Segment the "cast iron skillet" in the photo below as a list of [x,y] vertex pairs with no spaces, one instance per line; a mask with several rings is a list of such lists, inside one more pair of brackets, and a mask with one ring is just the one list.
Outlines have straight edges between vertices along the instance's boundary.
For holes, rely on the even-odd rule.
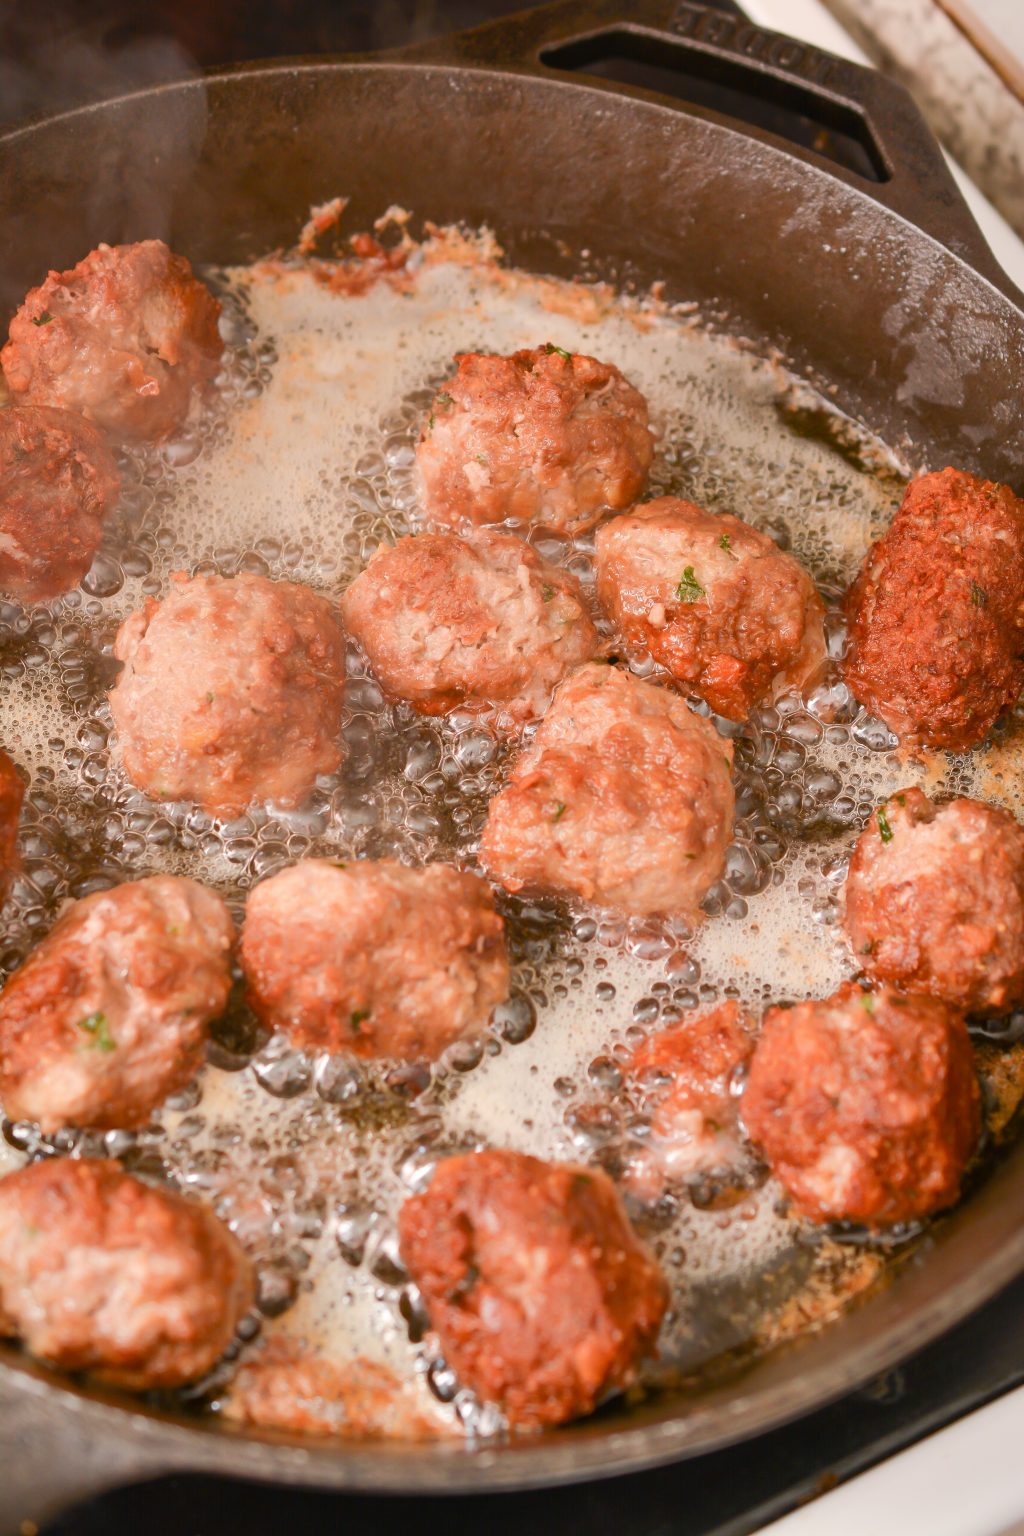
[[[909,97],[881,77],[717,11],[663,0],[567,0],[442,42],[367,59],[292,61],[230,71],[88,107],[0,139],[0,223],[5,254],[0,302],[10,310],[49,267],[68,267],[96,244],[161,235],[196,261],[244,261],[292,241],[310,206],[341,191],[352,196],[347,228],[364,227],[393,201],[437,221],[490,222],[516,263],[569,275],[582,248],[641,284],[664,278],[669,296],[698,300],[705,312],[834,390],[836,401],[893,444],[909,439],[933,468],[950,462],[1024,489],[1024,298],[997,267]],[[682,1401],[621,1410],[513,1447],[304,1444],[158,1417],[125,1400],[71,1386],[7,1350],[0,1357],[0,1533],[105,1486],[184,1467],[334,1487],[425,1492],[523,1487],[619,1473],[717,1448],[824,1404],[936,1337],[1024,1268],[1024,1144],[944,1222],[894,1283],[833,1326],[771,1354],[739,1376]],[[742,118],[753,97],[769,104],[780,135],[606,77],[639,57],[663,69],[666,86],[697,100],[713,79]]]

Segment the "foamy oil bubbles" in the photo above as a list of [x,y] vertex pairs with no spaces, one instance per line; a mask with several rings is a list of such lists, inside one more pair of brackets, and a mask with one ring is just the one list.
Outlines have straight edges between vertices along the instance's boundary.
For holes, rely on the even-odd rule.
[[[826,590],[833,655],[843,643],[837,597],[898,498],[899,477],[880,444],[861,444],[884,472],[870,472],[829,436],[829,408],[804,399],[798,432],[777,370],[682,318],[581,301],[572,285],[537,284],[481,263],[413,262],[400,286],[384,282],[357,296],[334,290],[306,269],[269,265],[215,273],[227,345],[214,403],[170,443],[122,455],[122,501],[83,589],[39,608],[0,607],[0,738],[31,776],[24,820],[24,868],[6,910],[2,969],[8,974],[50,925],[65,899],[162,869],[216,886],[240,916],[250,886],[301,857],[396,857],[415,865],[443,857],[472,866],[488,802],[507,776],[511,747],[468,710],[436,722],[386,700],[356,645],[349,646],[343,765],[294,812],[262,807],[224,823],[187,804],[155,804],[123,780],[106,706],[117,626],[147,599],[164,595],[172,572],[254,573],[339,595],[377,547],[415,529],[414,445],[431,399],[461,350],[510,351],[547,342],[614,360],[648,397],[659,436],[651,493],[675,493],[751,520],[806,562]],[[826,993],[853,970],[836,922],[845,859],[873,804],[909,773],[932,783],[935,768],[899,760],[832,674],[807,698],[787,697],[738,728],[718,722],[735,744],[738,828],[702,925],[639,922],[502,896],[513,962],[513,993],[486,1030],[422,1071],[306,1056],[260,1030],[237,989],[226,1016],[213,1027],[207,1071],[144,1130],[111,1146],[132,1167],[210,1200],[255,1258],[264,1327],[294,1334],[341,1363],[360,1353],[386,1362],[477,1434],[501,1428],[457,1384],[426,1338],[422,1308],[400,1263],[395,1222],[402,1200],[425,1187],[440,1156],[488,1144],[624,1170],[644,1151],[650,1128],[628,1096],[626,1061],[641,1037],[730,997],[758,1013],[772,1000]],[[689,1367],[743,1341],[783,1278],[794,1286],[815,1262],[813,1246],[778,1208],[778,1189],[752,1176],[733,1206],[717,1208],[686,1182],[657,1203],[632,1202],[639,1227],[657,1248],[674,1290],[665,1354]],[[532,537],[538,548],[593,586],[593,538]],[[16,1127],[4,1158],[71,1151]]]

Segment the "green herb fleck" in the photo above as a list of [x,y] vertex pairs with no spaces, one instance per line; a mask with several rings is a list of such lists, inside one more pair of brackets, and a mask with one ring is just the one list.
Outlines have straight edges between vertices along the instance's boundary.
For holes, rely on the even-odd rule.
[[692,566],[687,566],[677,587],[677,595],[680,601],[691,603],[695,602],[706,595],[704,589],[697,580]]
[[213,704],[215,697],[214,693],[211,691],[206,693],[206,699],[209,704]]
[[347,861],[340,860],[338,861],[333,861],[333,867],[343,871],[347,869],[348,865]]
[[360,1034],[362,1024],[370,1018],[370,1010],[355,1010],[350,1015],[350,1028],[353,1034]]
[[77,1027],[81,1029],[93,1037],[91,1043],[92,1047],[103,1052],[110,1052],[116,1048],[116,1044],[110,1032],[108,1021],[105,1014],[99,1010],[77,1021]]
[[731,549],[731,536],[725,532],[719,539],[719,547],[735,560],[738,558]]
[[434,429],[436,420],[435,414],[432,411],[429,417],[427,428],[428,434],[432,433]]
[[554,596],[554,589],[549,585],[545,584],[542,589],[542,598],[545,603],[550,602]]
[[875,1008],[875,1000],[873,995],[869,993],[863,993],[859,1000],[863,1009],[869,1016],[874,1014]]
[[475,455],[475,460],[484,467],[488,466],[489,461],[486,455],[482,453]]
[[436,397],[435,404],[446,409],[454,404],[454,398],[446,391],[440,391]]
[[887,843],[892,840],[893,834],[884,806],[878,808],[877,815],[877,819],[880,836],[883,843]]
[[970,600],[973,605],[982,609],[986,607],[988,602],[988,595],[986,591],[975,582],[973,580],[970,584]]
[[44,326],[52,322],[54,316],[48,311],[44,311],[37,317],[32,317],[32,323],[38,327]]
[[565,803],[559,802],[554,802],[552,812],[551,819],[552,823],[557,823],[565,814],[567,807]]
[[547,342],[545,348],[545,352],[549,355],[556,354],[560,356],[567,362],[571,362],[573,356],[570,352],[563,348]]

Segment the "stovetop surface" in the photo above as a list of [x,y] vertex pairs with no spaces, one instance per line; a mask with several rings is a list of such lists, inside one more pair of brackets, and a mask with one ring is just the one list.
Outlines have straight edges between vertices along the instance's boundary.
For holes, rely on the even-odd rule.
[[[810,1417],[727,1451],[654,1471],[582,1486],[526,1493],[416,1500],[296,1491],[208,1477],[176,1476],[104,1496],[50,1524],[43,1536],[118,1536],[145,1530],[148,1536],[245,1536],[294,1528],[309,1536],[345,1528],[346,1536],[406,1536],[442,1529],[450,1536],[491,1535],[575,1536],[611,1530],[630,1536],[740,1536],[1024,1381],[1024,1278],[965,1323],[891,1373]],[[52,0],[46,7],[8,5],[0,21],[0,126],[222,63],[275,55],[367,51],[449,32],[522,8],[519,0],[257,0]]]

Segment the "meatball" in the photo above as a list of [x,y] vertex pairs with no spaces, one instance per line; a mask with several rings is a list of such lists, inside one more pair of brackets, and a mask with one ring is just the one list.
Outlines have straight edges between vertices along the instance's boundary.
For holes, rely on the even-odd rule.
[[11,393],[34,405],[62,407],[80,413],[121,440],[158,440],[180,427],[188,414],[195,389],[216,375],[223,346],[218,329],[219,303],[193,274],[189,262],[156,239],[115,247],[102,244],[68,272],[51,271],[44,283],[30,291],[11,322],[8,342],[0,353],[0,361]]
[[5,900],[19,867],[18,836],[21,808],[25,792],[24,783],[16,767],[7,754],[0,750],[0,905]]
[[507,787],[491,801],[479,854],[486,869],[509,890],[533,889],[564,893],[631,914],[677,913],[693,917],[705,892],[721,873],[733,823],[734,797],[730,775],[732,749],[708,721],[693,713],[680,697],[616,668],[591,663],[560,685],[531,745],[518,759]]
[[637,1095],[651,1112],[653,1161],[662,1175],[672,1177],[734,1162],[737,1154],[739,1079],[753,1047],[753,1025],[736,1002],[728,1001],[706,1014],[682,1022],[646,1038],[634,1051],[627,1070]]
[[654,453],[645,399],[614,366],[549,345],[504,357],[473,353],[458,355],[456,373],[436,395],[417,448],[418,491],[423,512],[429,525],[461,527],[505,522],[538,523],[571,535],[589,528],[608,510],[623,510],[642,493]]
[[936,1000],[882,989],[869,993],[848,982],[829,999],[769,1010],[751,1062],[741,1108],[747,1130],[800,1210],[818,1221],[847,1220],[876,1227],[920,1218],[957,1200],[963,1172],[979,1141],[980,1099],[971,1044],[962,1016]]
[[169,1191],[151,1187],[123,1172],[114,1161],[53,1158],[34,1163],[0,1179],[0,1334],[19,1337],[33,1355],[59,1369],[85,1372],[108,1384],[138,1391],[179,1386],[205,1375],[231,1343],[238,1322],[253,1302],[251,1264],[233,1236],[208,1208]]
[[249,897],[241,942],[241,958],[253,1010],[269,1028],[283,1030],[295,1045],[308,1050],[415,1061],[436,1059],[455,1039],[486,1024],[492,1009],[508,996],[510,974],[501,916],[495,911],[490,890],[478,876],[441,863],[414,870],[391,861],[342,863],[309,859],[284,870],[258,885]]
[[428,1439],[444,1434],[446,1426],[439,1412],[427,1412],[408,1383],[399,1381],[389,1369],[360,1356],[341,1366],[288,1338],[271,1338],[242,1365],[233,1382],[224,1409],[225,1417],[248,1425],[293,1433],[346,1438],[381,1438]]
[[753,707],[789,687],[800,687],[825,665],[824,606],[807,572],[766,535],[728,514],[716,516],[675,497],[661,497],[603,525],[596,534],[597,595],[630,647],[651,657],[702,697],[718,715],[743,721]]
[[55,596],[77,585],[88,570],[101,538],[104,517],[121,488],[117,465],[101,431],[86,420],[67,411],[25,405],[0,410],[0,591],[22,601],[31,602]]
[[937,807],[920,789],[910,787],[889,798],[872,817],[856,846],[845,887],[845,926],[855,955],[872,978],[912,991],[927,993],[972,1015],[994,1015],[1024,1003],[1024,830],[1008,811],[962,797]]
[[633,1232],[615,1187],[602,1171],[552,1163],[498,1149],[442,1160],[427,1191],[406,1201],[398,1217],[402,1257],[420,1291],[449,1366],[480,1398],[497,1403],[513,1427],[542,1428],[591,1412],[604,1397],[632,1383],[639,1361],[654,1349],[669,1293],[658,1265]]
[[871,549],[847,598],[849,646],[844,665],[845,678],[855,697],[889,726],[902,742],[961,752],[980,742],[1002,712],[1016,701],[1024,685],[1024,504],[1007,488],[949,468],[912,481],[887,533]]
[[158,875],[93,894],[73,903],[0,993],[0,1100],[9,1119],[36,1121],[47,1134],[64,1127],[127,1128],[145,1124],[154,1109],[193,1079],[203,1062],[207,1024],[221,1013],[229,996],[233,926],[226,904],[215,894],[187,878]]
[[177,573],[166,599],[152,599],[120,626],[113,654],[126,665],[109,698],[127,777],[155,799],[196,801],[209,814],[231,818],[255,802],[271,801],[286,807],[297,805],[312,788],[318,775],[334,772],[341,760],[339,740],[345,671],[345,641],[338,616],[331,602],[302,586],[245,574],[230,579],[208,574],[191,578]]
[[363,645],[375,673],[388,692],[428,715],[440,714],[460,704],[497,706],[496,724],[509,728],[542,714],[556,683],[596,652],[598,641],[575,577],[545,561],[517,537],[482,530],[466,538],[448,533],[403,538],[392,548],[382,546],[346,592],[341,608],[347,628]]

